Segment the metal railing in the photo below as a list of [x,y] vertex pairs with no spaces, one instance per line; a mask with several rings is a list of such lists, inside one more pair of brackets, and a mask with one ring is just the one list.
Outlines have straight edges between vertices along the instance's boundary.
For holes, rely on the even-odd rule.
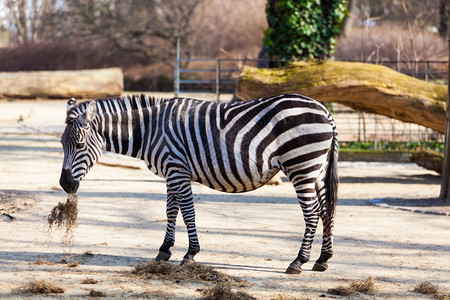
[[433,130],[417,124],[403,122],[395,119],[377,114],[359,112],[340,104],[334,103],[329,104],[335,119],[339,134],[339,139],[343,142],[348,142],[359,141],[364,142],[373,141],[376,149],[377,142],[414,142],[429,141],[444,142],[444,135]]
[[[232,61],[240,61],[236,59],[225,59],[217,58],[215,59],[201,58],[183,59],[181,58],[176,60],[175,65],[175,69],[178,74],[175,74],[175,96],[177,96],[181,93],[212,93],[216,95],[216,100],[220,99],[221,86],[230,85],[236,86],[237,80],[232,77],[230,78],[222,79],[221,74],[226,73],[239,74],[241,68],[236,68],[224,67],[224,63]],[[203,66],[195,68],[191,68],[187,67],[183,68],[180,65],[184,63],[188,63],[191,65],[197,63],[202,63]],[[190,85],[190,87],[196,85],[196,89],[185,90],[180,88],[181,85]],[[182,74],[202,74],[196,77],[182,76]],[[206,75],[213,74],[214,78]],[[205,64],[209,65],[213,64],[213,66],[204,66]],[[226,91],[222,90],[225,93],[234,91]]]

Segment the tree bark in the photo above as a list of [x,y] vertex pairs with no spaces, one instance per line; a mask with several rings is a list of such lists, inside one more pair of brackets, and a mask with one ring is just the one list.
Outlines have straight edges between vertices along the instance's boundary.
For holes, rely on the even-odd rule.
[[272,69],[261,69],[245,66],[241,72],[237,90],[237,96],[245,100],[282,93],[293,92],[304,94],[320,101],[335,102],[351,107],[357,110],[384,115],[406,122],[416,123],[432,129],[441,133],[445,133],[445,122],[447,91],[447,86],[430,83],[402,74],[383,66],[369,64],[346,62],[327,61],[325,62],[296,62],[284,68]]
[[[450,144],[449,146],[450,140],[450,63],[448,67],[447,91],[448,89],[447,98],[447,106],[445,122],[445,139],[444,156],[442,170],[440,197],[441,200],[446,200],[447,203],[450,203]],[[450,36],[447,41],[450,48]],[[449,60],[450,58],[450,52],[449,54]],[[450,16],[450,11],[448,13]]]
[[78,70],[79,71],[45,71],[23,72],[0,72],[0,97],[15,98],[68,98],[72,97],[79,98],[90,98],[116,96],[122,95],[123,89],[123,74],[120,68],[110,68],[108,69]]

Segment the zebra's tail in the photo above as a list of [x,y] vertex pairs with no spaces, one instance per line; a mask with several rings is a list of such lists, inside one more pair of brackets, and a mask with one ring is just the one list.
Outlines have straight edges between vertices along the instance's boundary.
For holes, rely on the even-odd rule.
[[335,211],[337,203],[338,185],[339,185],[338,170],[339,143],[336,127],[333,119],[331,123],[333,130],[333,137],[331,147],[329,154],[328,162],[325,179],[326,193],[326,210],[329,218],[333,218],[335,214]]

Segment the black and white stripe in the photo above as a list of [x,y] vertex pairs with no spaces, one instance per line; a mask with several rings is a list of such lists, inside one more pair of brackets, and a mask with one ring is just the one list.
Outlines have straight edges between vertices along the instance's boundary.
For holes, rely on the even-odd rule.
[[191,261],[200,248],[195,227],[195,214],[190,181],[196,181],[216,190],[235,193],[253,190],[265,184],[280,170],[285,173],[294,186],[305,218],[306,227],[302,245],[298,256],[286,271],[299,274],[301,265],[309,260],[311,246],[319,219],[325,223],[321,256],[314,266],[314,270],[326,270],[326,262],[332,255],[332,233],[335,207],[337,199],[337,160],[339,148],[336,127],[332,116],[323,105],[311,98],[297,94],[283,94],[249,101],[222,104],[191,99],[158,99],[139,96],[99,100],[77,104],[72,100],[68,102],[67,124],[62,140],[65,154],[61,184],[67,192],[75,192],[80,181],[98,160],[102,149],[139,158],[145,161],[150,170],[167,181],[167,225],[166,236],[157,258],[167,260],[171,254],[169,249],[174,245],[174,234],[176,217],[180,209],[189,234],[189,249],[183,262]]

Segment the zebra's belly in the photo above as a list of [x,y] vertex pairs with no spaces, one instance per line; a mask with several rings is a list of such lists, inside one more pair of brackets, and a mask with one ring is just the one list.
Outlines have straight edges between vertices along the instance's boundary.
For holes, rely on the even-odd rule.
[[254,176],[247,176],[244,178],[235,178],[239,176],[227,176],[226,180],[223,178],[220,180],[211,174],[207,174],[211,176],[205,176],[200,178],[193,177],[192,180],[208,187],[212,189],[224,192],[231,193],[239,193],[251,191],[256,189],[266,184],[274,176],[280,171],[277,167],[272,169],[268,170],[262,174],[254,174]]

